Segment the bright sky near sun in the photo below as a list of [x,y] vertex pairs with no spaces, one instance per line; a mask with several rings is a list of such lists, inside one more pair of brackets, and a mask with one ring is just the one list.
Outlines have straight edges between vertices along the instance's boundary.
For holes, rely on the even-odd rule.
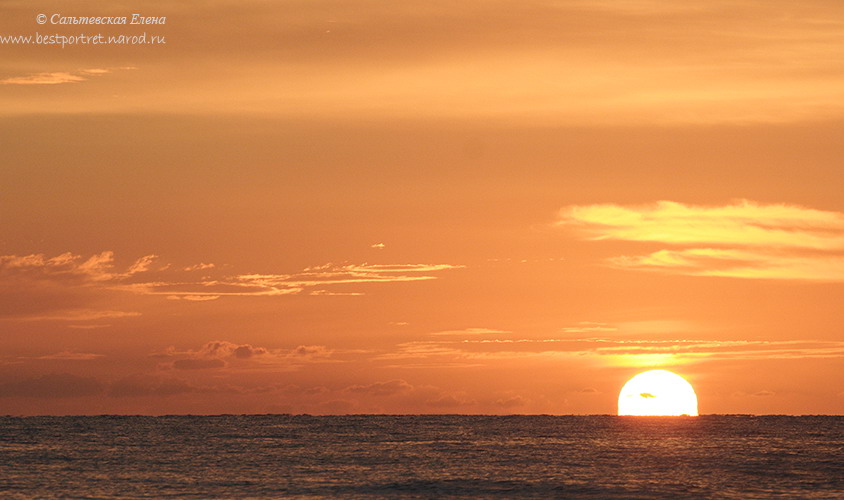
[[[160,45],[53,46],[0,43],[0,414],[159,413],[615,413],[621,385],[641,370],[666,369],[682,375],[696,390],[700,413],[844,413],[844,168],[844,3],[838,1],[680,2],[636,1],[428,2],[218,0],[213,2],[0,2],[0,35],[148,33],[167,37]],[[115,16],[136,13],[167,18],[162,26],[38,25],[36,15]]]

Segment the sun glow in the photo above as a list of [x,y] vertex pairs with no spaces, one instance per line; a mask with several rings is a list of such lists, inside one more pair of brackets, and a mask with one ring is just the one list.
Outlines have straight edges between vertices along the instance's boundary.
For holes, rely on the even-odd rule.
[[620,391],[618,402],[618,415],[653,416],[678,416],[682,415],[697,416],[698,412],[697,396],[691,384],[678,374],[665,370],[650,370],[636,375],[627,382]]

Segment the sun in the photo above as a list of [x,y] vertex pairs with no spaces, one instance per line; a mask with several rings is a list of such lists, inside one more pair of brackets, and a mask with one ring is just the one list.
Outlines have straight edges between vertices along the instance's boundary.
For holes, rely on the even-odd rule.
[[690,383],[681,376],[666,370],[650,370],[636,375],[627,382],[620,391],[618,402],[618,415],[653,416],[678,416],[683,415],[698,416],[698,405],[696,393]]

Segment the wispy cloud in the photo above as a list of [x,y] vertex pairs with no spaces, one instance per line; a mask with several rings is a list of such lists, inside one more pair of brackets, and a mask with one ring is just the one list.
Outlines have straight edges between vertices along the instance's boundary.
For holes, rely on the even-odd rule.
[[118,294],[128,292],[140,295],[159,295],[168,299],[192,302],[206,302],[228,297],[284,296],[289,295],[334,296],[356,296],[365,293],[359,287],[368,284],[379,284],[435,280],[440,272],[464,267],[447,264],[326,264],[287,274],[223,274],[218,266],[206,263],[184,266],[159,263],[159,256],[152,254],[140,257],[125,267],[116,265],[113,251],[105,251],[88,257],[68,252],[52,257],[41,254],[0,256],[0,318],[31,321],[38,320],[86,321],[137,316],[141,313],[111,310],[101,306]]
[[124,285],[118,288],[148,295],[164,295],[199,300],[203,297],[262,296],[280,296],[307,293],[313,295],[361,295],[358,291],[333,291],[323,290],[327,286],[423,281],[436,279],[435,273],[464,267],[459,265],[441,264],[330,264],[307,268],[300,272],[289,274],[241,274],[232,276],[212,277],[195,282],[177,281],[164,281],[140,282]]
[[617,268],[702,276],[717,276],[754,279],[778,279],[832,281],[844,281],[844,214],[784,204],[759,204],[745,199],[724,206],[698,206],[666,201],[644,206],[625,206],[606,204],[567,207],[560,211],[559,225],[577,230],[588,239],[659,243],[684,248],[659,250],[645,255],[612,257],[608,263]]
[[105,310],[79,309],[73,310],[61,310],[37,315],[21,316],[17,318],[21,321],[57,321],[80,322],[92,321],[106,319],[128,318],[141,316],[141,312]]
[[211,263],[200,263],[191,266],[185,267],[184,270],[187,271],[208,270],[216,267],[215,264]]
[[683,364],[719,360],[844,358],[844,342],[824,340],[784,340],[774,341],[694,338],[690,339],[665,338],[659,339],[592,337],[574,338],[513,338],[445,339],[406,342],[398,345],[394,351],[380,355],[375,359],[384,360],[403,359],[405,366],[412,366],[415,362],[424,366],[457,367],[477,366],[498,360],[515,359],[523,360],[527,357],[568,357],[580,359],[610,360],[612,364]]
[[628,206],[605,204],[567,207],[561,210],[559,224],[579,228],[592,239],[657,242],[680,245],[697,244],[736,245],[747,247],[828,249],[844,249],[844,213],[824,211],[783,204],[760,204],[744,200],[723,206],[697,206],[668,201],[660,201],[652,205]]
[[49,73],[37,73],[24,76],[14,77],[0,80],[0,84],[7,85],[52,85],[81,82],[88,79],[76,74],[65,72],[53,72]]
[[190,301],[201,302],[215,300],[219,299],[221,295],[202,295],[190,294],[188,295],[169,295],[167,298],[170,300],[186,300]]
[[466,329],[448,330],[429,333],[433,336],[472,336],[488,334],[507,334],[512,332],[503,330],[484,328],[464,328]]
[[[54,85],[83,82],[89,80],[89,77],[95,77],[105,75],[113,72],[113,69],[105,68],[88,68],[70,72],[43,72],[7,78],[0,80],[0,84],[5,85]],[[126,70],[135,68],[128,67],[116,68],[117,69]]]
[[583,321],[585,322],[579,322],[577,326],[565,327],[562,330],[563,333],[577,333],[600,332],[616,331],[619,328],[604,323]]
[[844,256],[840,255],[827,256],[823,255],[788,255],[783,253],[729,249],[696,248],[680,250],[662,250],[641,256],[622,256],[609,259],[609,263],[616,268],[649,271],[658,271],[697,276],[713,276],[754,279],[785,279],[815,281],[844,281]]
[[43,254],[32,254],[24,256],[10,255],[0,256],[0,279],[25,278],[54,280],[72,280],[78,283],[103,282],[125,278],[148,270],[158,256],[150,255],[139,258],[122,273],[114,270],[114,253],[110,251],[105,251],[87,258],[67,252],[51,258],[47,257]]
[[84,69],[80,71],[81,73],[89,75],[100,75],[107,74],[113,72],[109,69],[101,68],[92,68],[88,69]]
[[48,360],[71,361],[88,361],[104,357],[102,354],[79,352],[67,350],[51,354],[27,358],[26,359]]
[[111,293],[107,287],[128,280],[135,279],[152,270],[157,256],[150,255],[139,258],[122,271],[115,267],[113,252],[106,251],[88,257],[67,253],[51,257],[40,254],[0,256],[0,318],[22,321],[56,321],[83,322],[114,318],[126,318],[140,316],[139,312],[118,310],[105,306],[102,299]]
[[326,290],[314,290],[309,292],[308,291],[308,295],[317,296],[360,296],[365,294],[362,292],[333,292]]
[[748,359],[753,358],[776,359],[812,358],[844,358],[844,342],[817,340],[783,340],[779,341],[745,340],[674,339],[664,340],[618,339],[590,338],[579,341],[591,346],[588,350],[601,355],[636,355],[673,354],[691,360],[714,359]]

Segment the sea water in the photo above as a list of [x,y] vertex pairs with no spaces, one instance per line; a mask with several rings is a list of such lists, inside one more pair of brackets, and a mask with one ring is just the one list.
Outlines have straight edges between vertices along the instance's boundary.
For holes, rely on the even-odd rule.
[[343,416],[273,415],[215,416],[0,417],[0,498],[245,498],[250,497],[441,498],[458,497],[547,498],[844,498],[844,416],[710,416],[692,417],[380,415]]

